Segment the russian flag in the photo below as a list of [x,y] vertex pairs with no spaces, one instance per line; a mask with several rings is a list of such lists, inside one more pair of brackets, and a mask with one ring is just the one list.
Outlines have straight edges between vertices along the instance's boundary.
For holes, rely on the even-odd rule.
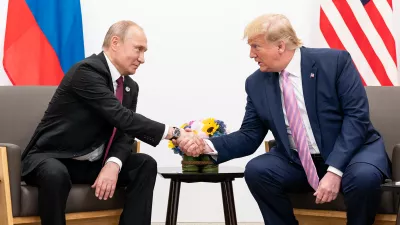
[[84,50],[82,20],[80,0],[9,0],[6,29],[4,45],[4,49],[3,66],[9,78],[13,85],[58,85],[63,76],[72,65],[84,58]]

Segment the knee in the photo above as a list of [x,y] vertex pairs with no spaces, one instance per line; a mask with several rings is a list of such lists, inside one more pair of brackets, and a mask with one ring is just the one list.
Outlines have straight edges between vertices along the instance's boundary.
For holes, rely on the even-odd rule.
[[149,176],[155,177],[157,174],[157,163],[155,159],[149,155],[145,154],[138,153],[136,154],[140,154],[142,159],[142,163],[143,171]]
[[350,166],[348,171],[344,173],[342,181],[343,192],[346,193],[354,191],[357,193],[364,194],[380,191],[380,186],[383,180],[383,176],[381,172],[374,166],[367,164],[356,163]]
[[59,190],[59,187],[62,187],[64,189],[70,190],[72,186],[70,176],[68,171],[64,164],[63,164],[57,160],[53,159],[48,159],[50,160],[46,160],[44,167],[40,172],[40,177],[42,181],[42,185],[54,190]]
[[261,183],[263,181],[268,180],[268,178],[272,177],[270,176],[270,172],[271,172],[265,165],[261,164],[257,158],[253,158],[255,159],[250,160],[246,166],[245,168],[244,177],[246,182],[249,187],[254,186]]
[[156,176],[157,172],[157,163],[155,159],[150,156],[149,155],[146,159],[146,165],[147,163],[146,168],[148,169],[150,174]]

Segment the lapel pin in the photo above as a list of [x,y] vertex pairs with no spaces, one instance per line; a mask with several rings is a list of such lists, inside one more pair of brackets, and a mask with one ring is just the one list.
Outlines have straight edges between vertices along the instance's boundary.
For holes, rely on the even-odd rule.
[[314,73],[311,73],[310,76],[310,78],[314,78],[315,77]]
[[125,88],[126,92],[130,92],[130,88],[128,87]]

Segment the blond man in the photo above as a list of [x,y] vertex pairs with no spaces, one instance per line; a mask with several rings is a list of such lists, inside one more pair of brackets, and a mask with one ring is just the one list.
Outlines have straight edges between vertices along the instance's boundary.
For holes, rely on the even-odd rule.
[[391,175],[388,157],[381,136],[374,128],[369,118],[368,100],[359,75],[348,52],[339,50],[309,48],[303,47],[289,21],[285,16],[277,14],[267,14],[254,19],[246,28],[244,34],[250,46],[250,56],[259,64],[259,69],[249,76],[246,81],[247,102],[245,115],[240,130],[229,135],[207,140],[206,153],[215,154],[216,163],[222,163],[232,159],[246,156],[255,152],[264,139],[268,131],[272,131],[277,145],[267,153],[252,159],[246,166],[245,179],[251,192],[258,204],[266,225],[290,225],[298,223],[293,213],[293,209],[288,194],[292,192],[313,192],[316,204],[331,202],[342,192],[347,209],[348,225],[373,225],[380,198],[380,184]]

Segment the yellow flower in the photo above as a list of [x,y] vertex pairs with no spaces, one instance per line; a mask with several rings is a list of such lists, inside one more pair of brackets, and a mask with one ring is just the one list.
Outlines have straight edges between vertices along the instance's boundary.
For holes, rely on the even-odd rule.
[[215,132],[216,131],[218,130],[219,126],[215,121],[214,118],[209,118],[203,121],[203,123],[204,125],[202,129],[203,132],[209,135],[213,135]]
[[172,149],[172,148],[176,147],[175,146],[172,141],[169,141],[168,147]]

